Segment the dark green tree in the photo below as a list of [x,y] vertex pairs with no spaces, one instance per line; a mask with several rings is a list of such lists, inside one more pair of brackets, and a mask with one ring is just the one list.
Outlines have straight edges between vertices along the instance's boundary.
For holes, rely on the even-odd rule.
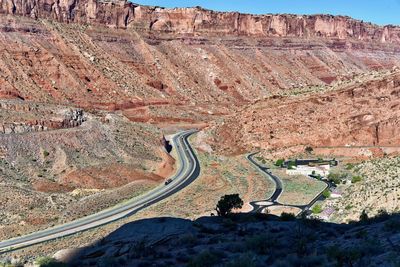
[[239,194],[233,194],[229,195],[226,195],[222,197],[221,198],[217,204],[216,209],[218,216],[220,216],[224,217],[231,213],[232,209],[238,209],[242,208],[243,204],[244,204],[242,200],[239,196]]

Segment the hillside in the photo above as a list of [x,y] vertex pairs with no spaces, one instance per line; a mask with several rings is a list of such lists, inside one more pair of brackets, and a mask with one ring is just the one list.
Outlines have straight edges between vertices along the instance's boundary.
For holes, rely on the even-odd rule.
[[72,105],[88,108],[115,110],[134,108],[144,106],[170,106],[205,103],[209,104],[206,111],[212,111],[212,106],[238,106],[288,89],[318,85],[333,84],[337,81],[352,79],[355,75],[366,71],[388,69],[399,65],[399,41],[397,36],[398,28],[393,26],[381,27],[349,18],[322,15],[310,16],[272,15],[257,16],[234,13],[220,13],[199,8],[179,9],[166,9],[141,6],[124,2],[79,1],[51,2],[2,0],[1,5],[0,76],[2,98],[14,98]]
[[[180,164],[175,151],[168,152],[166,138],[184,129],[200,129],[189,140],[199,161],[200,176],[178,193],[129,217],[77,235],[0,255],[0,261],[15,256],[31,260],[33,255],[51,255],[59,249],[90,246],[72,259],[88,265],[102,261],[106,267],[140,258],[144,265],[152,260],[161,266],[190,264],[200,257],[218,258],[221,266],[239,266],[233,261],[243,256],[245,266],[291,266],[363,265],[367,260],[379,267],[385,262],[398,262],[399,236],[393,232],[399,230],[398,215],[384,215],[383,220],[343,225],[291,218],[281,219],[268,215],[236,216],[232,219],[198,218],[210,215],[220,196],[239,193],[245,202],[240,212],[250,212],[252,201],[265,202],[275,190],[275,184],[268,175],[252,165],[245,156],[254,151],[264,167],[270,167],[277,159],[294,157],[337,158],[341,164],[333,171],[345,172],[347,181],[339,185],[343,198],[318,202],[322,207],[335,209],[332,221],[339,223],[358,220],[363,211],[376,216],[383,207],[394,213],[400,209],[397,195],[400,143],[400,26],[380,26],[343,16],[274,14],[256,15],[207,10],[200,7],[171,9],[146,6],[125,1],[101,0],[0,0],[0,241],[71,221],[124,202],[160,185],[175,172]],[[288,204],[306,205],[321,193],[323,183],[305,176],[286,176],[282,178],[281,206],[271,212],[293,211]],[[133,234],[135,230],[155,236],[157,242],[152,248]],[[162,230],[176,229],[184,237],[168,236]],[[133,240],[121,240],[127,228]],[[359,243],[350,254],[346,251],[355,242]],[[351,184],[352,175],[360,176],[357,183]],[[110,233],[125,224],[129,224],[108,237]],[[277,175],[285,176],[286,170],[278,170]],[[159,219],[163,215],[175,219]],[[146,218],[152,219],[131,223]]]

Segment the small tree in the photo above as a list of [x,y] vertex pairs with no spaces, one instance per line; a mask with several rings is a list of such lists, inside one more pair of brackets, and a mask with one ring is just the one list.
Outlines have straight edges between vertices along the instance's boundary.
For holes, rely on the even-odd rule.
[[313,148],[311,146],[307,146],[305,149],[306,152],[310,154],[313,152]]
[[288,169],[291,170],[296,168],[297,166],[295,161],[289,161],[288,165]]
[[364,209],[360,216],[360,221],[363,222],[367,222],[369,219],[369,217],[365,210]]
[[336,173],[330,173],[328,176],[328,180],[332,182],[337,185],[338,183],[339,185],[342,181],[341,176],[340,178],[340,174]]
[[275,162],[275,166],[282,167],[284,163],[285,160],[283,159],[279,159]]
[[244,204],[242,200],[239,196],[239,194],[233,194],[229,195],[226,195],[222,197],[221,198],[217,204],[216,209],[218,216],[220,216],[224,217],[231,213],[232,209],[238,209],[242,208],[243,204]]
[[322,208],[319,204],[315,204],[317,205],[313,206],[312,211],[313,214],[320,214],[322,212]]
[[323,195],[324,198],[329,198],[331,195],[331,193],[329,189],[325,189],[327,190],[324,190],[322,195]]

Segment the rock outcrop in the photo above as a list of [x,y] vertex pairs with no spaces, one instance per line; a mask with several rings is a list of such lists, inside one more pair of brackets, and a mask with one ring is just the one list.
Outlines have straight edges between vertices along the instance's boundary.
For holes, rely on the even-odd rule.
[[49,0],[45,1],[33,0],[0,0],[0,13],[25,16],[33,18],[52,19],[62,22],[69,22],[88,24],[102,24],[110,27],[121,28],[134,27],[152,31],[157,31],[180,34],[205,34],[248,35],[278,37],[323,37],[344,39],[349,38],[366,41],[391,42],[399,43],[400,28],[390,25],[383,27],[342,16],[320,15],[307,16],[291,15],[257,15],[243,14],[236,12],[217,12],[200,8],[181,8],[169,9],[137,5],[124,0],[109,0],[105,1],[95,0]]
[[43,131],[67,128],[71,128],[79,126],[88,119],[87,118],[82,109],[72,108],[58,107],[54,105],[50,105],[45,107],[39,106],[38,104],[20,101],[0,101],[0,116],[2,119],[0,122],[0,134],[18,134],[30,132],[39,132]]

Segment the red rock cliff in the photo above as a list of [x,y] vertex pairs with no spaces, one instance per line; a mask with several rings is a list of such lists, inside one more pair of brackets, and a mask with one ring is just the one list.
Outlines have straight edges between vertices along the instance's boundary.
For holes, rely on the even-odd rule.
[[155,7],[142,6],[125,1],[69,0],[0,0],[0,13],[12,14],[40,18],[54,19],[61,22],[70,22],[96,24],[101,24],[111,27],[123,28],[130,27],[141,28],[147,30],[159,31],[182,34],[210,34],[249,35],[279,37],[307,37],[351,38],[369,41],[400,43],[400,28],[391,25],[383,27],[341,16],[320,15],[308,16],[286,15],[252,15],[233,12],[226,13],[222,12],[216,12],[199,8],[185,8],[167,9]]

